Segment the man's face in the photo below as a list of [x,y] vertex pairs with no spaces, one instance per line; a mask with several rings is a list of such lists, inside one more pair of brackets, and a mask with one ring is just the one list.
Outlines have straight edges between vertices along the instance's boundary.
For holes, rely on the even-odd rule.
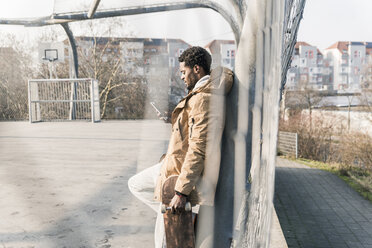
[[195,67],[193,68],[188,67],[190,66],[185,66],[185,62],[181,62],[180,64],[181,80],[183,80],[185,83],[188,90],[192,90],[199,79],[197,74],[196,71]]

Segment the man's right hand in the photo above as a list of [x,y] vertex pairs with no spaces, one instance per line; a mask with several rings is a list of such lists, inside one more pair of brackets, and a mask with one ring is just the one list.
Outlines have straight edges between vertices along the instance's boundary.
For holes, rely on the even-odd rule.
[[168,115],[168,112],[163,113],[165,114],[158,113],[157,116],[158,116],[160,120],[162,120],[166,123],[170,123],[170,121],[167,115]]
[[171,201],[172,202],[168,205],[172,208],[172,212],[179,211],[180,211],[184,210],[186,205],[187,197],[180,195],[175,194]]

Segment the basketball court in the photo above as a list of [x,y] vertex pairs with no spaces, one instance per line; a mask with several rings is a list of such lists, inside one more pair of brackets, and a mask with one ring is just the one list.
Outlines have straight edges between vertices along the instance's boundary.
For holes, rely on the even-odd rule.
[[94,123],[87,122],[44,122],[32,124],[25,122],[0,122],[0,178],[1,182],[0,193],[1,202],[0,209],[0,247],[36,247],[40,248],[63,247],[153,247],[153,231],[156,214],[146,206],[131,195],[127,186],[128,179],[137,172],[157,162],[167,146],[169,135],[169,126],[160,121],[118,121]]

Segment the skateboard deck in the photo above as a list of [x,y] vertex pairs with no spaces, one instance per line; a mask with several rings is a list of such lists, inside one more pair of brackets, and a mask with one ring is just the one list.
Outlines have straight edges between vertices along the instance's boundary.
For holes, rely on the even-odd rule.
[[162,190],[162,209],[164,220],[166,239],[167,248],[194,248],[194,228],[192,219],[192,215],[191,206],[188,202],[186,208],[187,209],[174,213],[168,208],[170,203],[175,194],[175,186],[178,176],[171,176],[165,180]]

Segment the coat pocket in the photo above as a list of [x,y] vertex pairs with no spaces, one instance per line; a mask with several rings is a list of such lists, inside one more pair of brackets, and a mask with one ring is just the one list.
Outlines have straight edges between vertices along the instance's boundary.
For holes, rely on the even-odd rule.
[[192,136],[193,129],[195,121],[194,118],[191,118],[191,123],[189,133],[189,138],[193,137]]
[[177,132],[178,130],[180,135],[182,142],[184,139],[182,131],[181,118],[179,118],[177,122],[178,124],[178,129]]

